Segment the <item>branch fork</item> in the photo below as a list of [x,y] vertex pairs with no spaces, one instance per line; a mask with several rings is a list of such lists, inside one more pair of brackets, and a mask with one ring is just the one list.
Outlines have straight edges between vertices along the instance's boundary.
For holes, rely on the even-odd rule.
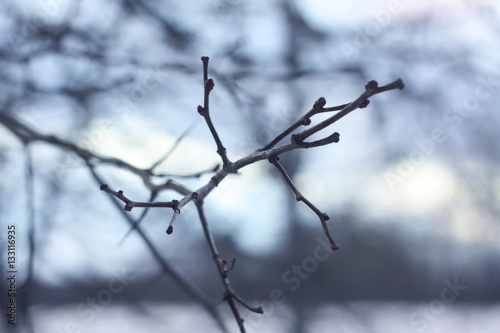
[[[166,232],[171,235],[175,223],[184,206],[193,200],[197,209],[204,234],[220,276],[224,289],[223,299],[227,302],[239,327],[241,332],[245,332],[244,323],[236,306],[235,301],[251,311],[258,313],[263,313],[262,307],[254,307],[243,300],[231,287],[228,276],[235,267],[236,258],[232,260],[229,268],[227,261],[220,258],[215,242],[203,209],[203,199],[229,174],[236,173],[240,169],[255,162],[266,159],[275,166],[295,196],[297,201],[302,202],[314,212],[319,219],[332,250],[336,251],[340,248],[334,241],[328,229],[327,223],[330,219],[329,215],[318,208],[301,194],[284,168],[279,162],[279,155],[297,149],[305,149],[323,146],[339,141],[340,135],[336,132],[316,141],[304,141],[309,137],[323,130],[354,110],[360,108],[366,108],[370,102],[368,98],[376,94],[391,90],[404,88],[403,80],[399,79],[384,86],[379,87],[377,81],[371,80],[365,86],[365,91],[356,99],[350,103],[325,108],[326,100],[323,96],[316,100],[310,110],[266,145],[253,153],[234,162],[230,162],[225,148],[217,132],[210,116],[209,101],[210,94],[215,86],[214,80],[208,77],[208,69],[209,57],[203,56],[201,60],[203,64],[204,101],[203,106],[198,105],[197,112],[204,118],[207,125],[217,146],[217,152],[222,159],[223,167],[217,170],[213,170],[215,174],[208,183],[193,192],[184,187],[176,186],[181,189],[180,193],[184,195],[183,199],[166,202],[141,202],[133,201],[126,197],[122,191],[115,192],[105,184],[101,185],[101,190],[113,195],[125,203],[124,210],[129,211],[134,207],[168,207],[173,209],[174,213]],[[309,126],[314,115],[321,113],[339,111],[325,120],[303,131],[290,136],[290,141],[279,146],[275,146],[301,126]]]

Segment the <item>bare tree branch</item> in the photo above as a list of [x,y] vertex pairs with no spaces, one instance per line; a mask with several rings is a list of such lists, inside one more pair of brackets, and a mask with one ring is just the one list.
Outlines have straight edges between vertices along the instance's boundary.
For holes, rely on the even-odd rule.
[[[121,245],[129,235],[131,235],[134,230],[136,230],[137,226],[139,226],[141,222],[142,222],[149,211],[149,207],[147,207],[142,213],[140,217],[137,220],[133,221],[133,225],[127,232],[119,242],[118,244]],[[152,191],[150,197],[149,202],[151,202],[155,199],[158,194],[158,192],[156,191]]]
[[324,97],[320,97],[314,104],[311,110],[310,110],[303,116],[293,124],[281,133],[274,139],[258,151],[264,151],[272,148],[278,143],[285,138],[296,129],[302,126],[308,126],[311,122],[310,118],[316,114],[326,112],[337,111],[341,110],[349,104],[345,104],[338,106],[323,108],[324,104],[325,106],[326,101]]
[[314,205],[310,201],[304,197],[296,187],[286,171],[283,167],[279,162],[279,158],[273,155],[269,157],[269,161],[276,167],[283,177],[292,191],[295,195],[297,201],[301,201],[305,203],[319,218],[323,227],[326,236],[329,241],[331,247],[333,251],[338,250],[339,246],[335,243],[330,233],[326,224],[326,221],[330,220],[328,214],[322,212]]
[[258,313],[263,313],[262,307],[256,307],[252,306],[239,297],[232,288],[229,281],[228,276],[229,271],[233,269],[235,264],[229,269],[225,269],[225,261],[221,259],[214,240],[213,235],[211,231],[203,209],[203,201],[199,200],[196,200],[196,205],[206,240],[209,246],[215,263],[220,275],[222,279],[223,285],[225,289],[225,298],[234,298],[242,305],[251,311]]
[[204,107],[198,106],[198,111],[204,118],[207,124],[216,143],[217,147],[217,153],[221,156],[223,163],[223,167],[227,167],[232,163],[228,160],[226,149],[223,145],[210,117],[209,108],[209,96],[211,91],[215,85],[213,79],[208,77],[208,69],[209,57],[204,55],[201,59],[203,63],[203,69],[204,91]]
[[[313,148],[339,142],[339,133],[335,132],[322,139],[310,142],[303,141],[329,126],[357,108],[365,108],[369,103],[368,98],[376,94],[390,90],[405,88],[401,78],[381,88],[376,81],[369,81],[365,87],[365,91],[357,99],[350,103],[332,107],[325,107],[326,101],[324,97],[319,98],[308,112],[264,147],[233,163],[228,159],[226,150],[211,120],[209,106],[209,95],[214,86],[213,79],[208,77],[208,57],[202,57],[204,86],[204,106],[198,106],[198,111],[204,118],[217,146],[217,151],[223,162],[223,169],[216,168],[210,171],[215,173],[207,183],[193,192],[182,184],[170,179],[159,185],[153,184],[151,178],[159,176],[153,173],[153,169],[170,155],[170,151],[149,169],[140,169],[119,159],[100,156],[54,136],[43,135],[23,124],[4,112],[0,113],[0,121],[23,141],[27,144],[33,141],[43,141],[73,152],[84,160],[94,177],[101,185],[101,189],[125,203],[124,210],[120,209],[131,226],[131,230],[135,230],[141,236],[151,252],[161,266],[164,272],[168,274],[195,299],[206,308],[224,331],[223,325],[218,315],[205,297],[177,273],[165,262],[139,226],[140,221],[144,218],[146,210],[138,221],[133,221],[125,211],[130,211],[134,206],[147,208],[160,207],[172,208],[174,212],[166,232],[171,235],[175,223],[184,206],[193,201],[197,209],[204,233],[222,282],[224,289],[224,299],[228,304],[241,332],[245,332],[244,322],[236,306],[235,301],[253,312],[263,313],[262,307],[254,307],[247,303],[232,289],[228,276],[230,271],[234,269],[235,260],[233,260],[231,266],[227,268],[227,261],[221,259],[203,209],[203,199],[227,176],[250,164],[266,159],[276,167],[294,194],[297,200],[305,203],[319,218],[332,250],[339,248],[331,236],[326,223],[330,218],[300,193],[285,169],[279,162],[279,156],[292,150]],[[151,196],[148,202],[133,201],[124,195],[122,191],[113,190],[101,180],[94,170],[94,162],[102,164],[112,164],[130,171],[140,176],[144,183],[151,190]],[[316,114],[333,111],[341,111],[310,128],[292,136],[290,141],[279,146],[274,146],[301,126],[310,124],[310,118]],[[158,192],[167,188],[172,189],[183,195],[183,199],[164,202],[153,202]],[[113,199],[113,203],[119,207],[117,200]],[[185,134],[174,145],[173,150]]]
[[378,85],[375,81],[371,81],[366,85],[365,90],[358,98],[343,108],[340,112],[316,125],[298,134],[292,135],[292,141],[297,142],[301,142],[310,136],[318,132],[337,121],[349,113],[358,108],[362,108],[367,106],[369,102],[368,98],[376,94],[387,91],[395,89],[399,89],[400,90],[404,88],[404,84],[401,79],[397,79],[397,80],[393,82],[382,87],[377,87]]
[[[63,140],[51,135],[44,135],[37,131],[31,128],[7,113],[3,111],[0,114],[0,122],[23,142],[27,148],[30,143],[37,141],[45,142],[76,154],[85,162],[95,180],[99,184],[105,184],[103,180],[96,172],[94,163],[110,163],[118,167],[120,167],[142,176],[147,187],[151,189],[152,193],[165,189],[172,189],[184,195],[190,193],[184,186],[170,179],[163,184],[157,185],[153,185],[146,171],[135,167],[119,159],[109,158],[100,156],[67,141]],[[222,319],[206,296],[180,274],[176,272],[173,268],[161,255],[140,227],[138,222],[133,220],[131,216],[125,212],[118,200],[112,197],[118,198],[131,207],[150,207],[147,205],[142,205],[142,203],[133,201],[124,196],[122,191],[115,191],[106,186],[102,186],[105,191],[111,194],[110,198],[112,202],[132,228],[137,232],[146,245],[146,246],[162,269],[163,273],[169,275],[180,287],[206,310],[218,325],[222,332],[227,332]],[[153,208],[156,204],[162,207],[170,207],[174,205],[172,201],[168,203],[151,203]],[[27,174],[32,176],[33,172],[30,159],[28,159],[28,169]],[[31,244],[31,249],[34,250],[34,234],[29,237]],[[33,192],[28,187],[28,193]],[[33,221],[33,217],[31,214],[29,218]],[[30,286],[24,285],[24,289]],[[29,302],[21,302],[25,305]],[[32,206],[32,202],[27,205]],[[146,214],[144,212],[141,218]]]
[[[160,254],[153,244],[142,230],[142,228],[121,208],[118,200],[113,199],[113,196],[109,196],[113,204],[118,208],[122,215],[131,226],[135,228],[136,231],[145,243],[151,253],[162,269],[163,272],[168,275],[185,291],[195,300],[204,307],[207,312],[211,315],[218,325],[222,332],[227,332],[225,327],[221,318],[205,295],[189,282],[170,265]],[[104,182],[96,172],[93,165],[89,162],[85,161],[91,173],[98,184],[102,184]]]

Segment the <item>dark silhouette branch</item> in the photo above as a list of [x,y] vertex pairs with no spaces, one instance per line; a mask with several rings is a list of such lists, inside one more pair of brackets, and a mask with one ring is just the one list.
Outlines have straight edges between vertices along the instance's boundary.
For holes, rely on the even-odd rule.
[[[295,130],[301,126],[308,126],[311,122],[310,118],[316,114],[335,111],[342,111],[337,114],[315,126],[299,134],[292,136],[293,140],[297,142],[301,142],[311,135],[325,128],[357,108],[365,108],[369,102],[364,102],[371,96],[386,91],[396,89],[403,89],[404,85],[401,79],[399,79],[383,87],[370,88],[366,86],[366,91],[357,99],[351,103],[343,104],[338,106],[328,107],[324,107],[326,101],[324,97],[320,97],[309,111],[281,133],[269,143],[260,149],[259,151],[269,150]],[[374,83],[377,81],[369,81]]]
[[[143,180],[145,184],[153,193],[166,189],[171,189],[183,195],[190,193],[182,184],[170,179],[164,183],[159,185],[152,184],[149,173],[145,170],[137,168],[119,159],[104,157],[93,153],[74,144],[52,135],[45,135],[31,128],[3,110],[0,110],[0,122],[24,143],[27,147],[32,143],[37,141],[44,142],[74,153],[82,159],[87,166],[95,180],[99,184],[105,184],[104,180],[95,172],[95,163],[104,164],[111,164],[117,167],[125,169],[140,176]],[[148,205],[141,205],[141,203],[133,201],[127,198],[121,193],[111,190],[109,187],[101,185],[105,191],[111,194],[109,197],[114,205],[121,213],[132,229],[136,231],[150,252],[161,268],[163,273],[169,275],[182,289],[205,309],[215,321],[222,332],[227,332],[222,319],[206,296],[174,269],[161,255],[139,225],[139,220],[135,221],[123,208],[120,204],[118,198],[123,201],[124,199],[136,207],[144,207],[148,208]],[[33,173],[30,160],[28,160],[28,175]],[[167,203],[157,203],[159,206],[170,207],[172,202]],[[141,219],[146,215],[143,212]],[[29,188],[28,193],[33,192]]]
[[[363,93],[351,103],[325,108],[326,101],[324,97],[319,98],[308,112],[264,147],[234,162],[228,159],[226,149],[223,145],[210,117],[209,96],[215,85],[212,79],[208,77],[208,57],[202,57],[204,86],[204,106],[198,106],[198,111],[204,118],[217,146],[217,151],[223,162],[223,168],[217,167],[205,172],[216,172],[209,181],[194,192],[182,184],[170,179],[159,185],[152,183],[152,177],[164,177],[165,175],[154,174],[153,170],[169,156],[172,150],[155,163],[148,169],[141,169],[119,159],[101,156],[81,148],[74,144],[50,135],[44,135],[30,128],[4,112],[0,112],[0,121],[26,144],[36,141],[41,141],[58,146],[68,151],[74,152],[84,160],[94,177],[101,184],[101,189],[116,198],[112,200],[126,218],[131,227],[127,234],[134,230],[141,236],[151,252],[166,273],[173,277],[191,296],[203,305],[223,329],[220,319],[208,301],[162,259],[158,252],[143,232],[139,224],[146,214],[146,210],[136,222],[124,211],[129,211],[134,207],[143,207],[147,209],[157,207],[173,208],[173,214],[166,233],[171,235],[175,223],[184,206],[194,201],[204,233],[222,282],[224,289],[223,299],[227,301],[241,332],[245,332],[244,323],[236,306],[236,302],[256,313],[263,313],[262,307],[255,307],[248,304],[232,289],[228,276],[234,268],[235,260],[227,268],[227,261],[221,259],[203,209],[203,199],[227,176],[250,164],[266,159],[276,167],[298,200],[304,202],[319,218],[332,250],[339,248],[333,239],[326,224],[330,217],[319,209],[300,193],[285,169],[279,162],[279,156],[292,150],[313,148],[328,145],[339,141],[339,133],[335,132],[322,139],[310,142],[304,141],[310,136],[321,131],[357,108],[366,108],[369,103],[368,98],[379,93],[395,89],[403,89],[404,85],[401,78],[385,86],[379,87],[376,81],[368,82]],[[113,190],[101,180],[94,170],[94,163],[109,164],[128,170],[140,176],[146,187],[150,189],[151,195],[149,202],[132,201],[121,192]],[[310,128],[292,136],[290,141],[279,146],[274,146],[301,126],[309,126],[311,117],[317,113],[339,111],[338,113]],[[163,189],[171,189],[181,194],[183,198],[166,202],[152,202],[157,194]],[[177,141],[173,149],[192,128],[191,126]],[[117,198],[125,203],[125,210],[120,208]],[[196,173],[193,177],[198,176],[202,173]]]
[[[126,211],[121,208],[118,199],[114,199],[113,196],[109,196],[112,202],[122,215],[132,228],[133,227],[142,239],[151,253],[162,269],[163,273],[169,275],[180,287],[206,310],[216,322],[222,332],[227,332],[227,331],[220,316],[216,311],[214,307],[203,293],[200,291],[173,268],[160,254],[149,238],[145,234],[139,224],[131,218],[131,215],[126,213]],[[85,161],[91,173],[98,184],[102,184],[104,182],[94,169],[94,165],[87,161]]]
[[377,86],[376,81],[371,81],[366,85],[365,90],[358,98],[343,108],[340,112],[316,125],[298,134],[292,135],[292,141],[297,142],[301,142],[310,136],[318,132],[337,121],[354,110],[358,108],[363,108],[367,106],[369,102],[368,98],[376,94],[387,91],[396,89],[400,89],[400,90],[404,88],[404,84],[401,79],[397,79],[397,80],[389,84],[382,87],[376,87],[370,88],[369,84],[373,82],[373,86]]
[[270,149],[280,142],[295,130],[301,126],[308,126],[311,122],[310,118],[316,114],[321,113],[341,110],[349,104],[343,104],[343,105],[325,108],[322,107],[326,101],[322,96],[314,104],[311,110],[310,110],[303,116],[293,124],[281,133],[274,139],[258,151],[264,151]]
[[102,184],[100,187],[101,190],[106,192],[116,197],[125,203],[124,209],[127,211],[131,211],[133,207],[165,207],[172,208],[176,210],[179,203],[176,199],[169,202],[143,202],[133,201],[128,198],[124,195],[122,190],[116,191],[112,190],[107,184]]
[[[149,211],[149,207],[146,207],[143,211],[141,215],[137,220],[133,221],[133,224],[123,237],[118,243],[118,245],[121,245],[129,235],[131,235],[133,231],[137,230],[136,229],[144,219]],[[149,202],[151,202],[155,199],[158,194],[158,192],[156,191],[152,191],[150,197]]]
[[[228,270],[225,266],[227,261],[221,259],[214,240],[213,235],[211,231],[203,209],[203,201],[198,199],[195,202],[197,209],[207,243],[208,243],[214,261],[221,277],[222,281],[225,291],[224,299],[236,299],[238,302],[249,310],[258,313],[263,313],[262,307],[256,307],[252,306],[246,302],[239,296],[236,293],[232,288],[228,278],[228,274],[234,267],[235,260],[233,260],[232,265]],[[237,318],[238,321],[242,318]]]
[[277,156],[273,155],[269,157],[269,162],[273,164],[278,170],[281,174],[292,191],[295,195],[297,201],[301,201],[305,203],[319,218],[323,227],[326,236],[328,240],[333,251],[338,250],[339,246],[335,243],[330,233],[326,224],[326,221],[330,220],[328,214],[322,212],[306,198],[302,195],[293,182],[286,171],[283,167],[279,162],[279,158]]
[[209,102],[210,91],[211,92],[215,85],[213,79],[208,77],[208,69],[209,57],[204,55],[201,59],[203,63],[203,70],[204,92],[204,107],[198,106],[198,111],[204,118],[216,143],[217,147],[217,152],[221,157],[224,167],[228,167],[231,163],[228,159],[226,149],[223,145],[210,117]]

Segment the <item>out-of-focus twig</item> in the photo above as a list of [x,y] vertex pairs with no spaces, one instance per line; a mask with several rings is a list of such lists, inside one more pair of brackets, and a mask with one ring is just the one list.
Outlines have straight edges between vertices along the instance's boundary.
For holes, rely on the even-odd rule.
[[[15,117],[0,109],[0,123],[2,124],[16,136],[28,147],[32,143],[37,141],[44,142],[74,153],[82,159],[89,169],[92,175],[98,184],[105,184],[103,180],[95,171],[95,164],[111,164],[117,167],[125,169],[140,176],[151,190],[153,192],[167,189],[171,189],[181,194],[185,195],[190,193],[185,186],[171,179],[159,185],[155,185],[151,182],[150,173],[145,170],[137,168],[119,159],[104,157],[93,153],[72,143],[52,135],[45,135],[23,123]],[[119,203],[118,196],[121,200],[125,200],[134,207],[148,207],[125,197],[122,192],[117,192],[105,187],[110,194],[109,198],[125,219],[141,238],[152,255],[161,267],[163,272],[172,278],[180,287],[206,310],[214,320],[222,332],[227,332],[222,319],[205,295],[175,270],[160,254],[154,245],[144,232],[137,222],[132,219],[131,215],[126,212]],[[27,155],[27,163],[28,167],[27,176],[27,186],[28,196],[32,193],[33,171],[33,167],[31,163],[31,155]],[[29,217],[32,225],[34,222],[33,197],[28,204],[28,211],[31,212]],[[30,251],[34,252],[34,224],[29,236],[30,244]],[[162,207],[170,207],[174,204],[170,202],[168,203],[156,203]],[[19,289],[25,289],[29,288],[29,284],[26,284]],[[28,274],[31,274],[32,269],[28,269]],[[29,257],[33,259],[33,253]],[[28,276],[27,282],[31,281]],[[26,305],[27,302],[20,302]],[[154,202],[152,207],[155,207]]]

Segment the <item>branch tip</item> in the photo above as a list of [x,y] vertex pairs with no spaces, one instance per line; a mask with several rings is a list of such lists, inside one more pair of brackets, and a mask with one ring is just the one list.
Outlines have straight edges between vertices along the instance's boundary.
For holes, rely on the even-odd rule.
[[397,88],[401,90],[404,89],[405,85],[401,78],[398,78],[395,82]]
[[100,186],[100,190],[102,191],[107,189],[108,187],[108,185],[107,184],[103,184]]
[[368,90],[374,90],[378,88],[378,82],[376,80],[372,80],[370,81],[365,85],[365,89]]
[[314,103],[313,108],[314,109],[319,109],[323,108],[326,104],[326,99],[324,97],[321,97]]
[[169,226],[166,231],[167,234],[169,235],[173,233],[173,226]]

